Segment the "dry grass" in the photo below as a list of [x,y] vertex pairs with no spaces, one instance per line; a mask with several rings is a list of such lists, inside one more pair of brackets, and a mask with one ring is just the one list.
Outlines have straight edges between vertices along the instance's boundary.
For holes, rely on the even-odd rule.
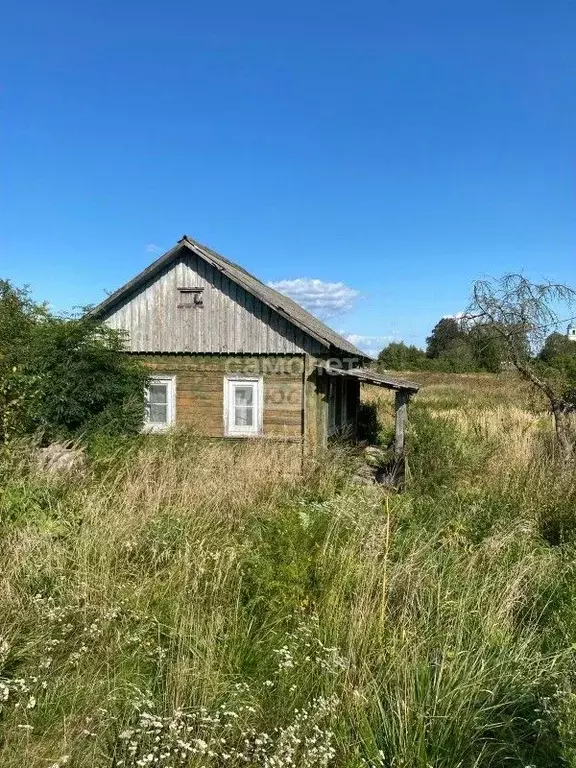
[[[428,376],[412,410],[410,492],[399,497],[349,484],[346,454],[335,453],[303,476],[293,472],[296,446],[290,444],[201,442],[189,435],[109,447],[94,459],[87,473],[74,479],[50,479],[29,470],[25,446],[0,455],[0,701],[0,764],[5,768],[67,766],[75,768],[202,768],[248,765],[260,768],[447,768],[573,765],[569,733],[576,721],[571,680],[576,632],[569,533],[575,529],[573,482],[559,489],[548,447],[549,423],[519,391],[483,377]],[[367,394],[385,422],[391,417],[391,401],[379,390]]]
[[[456,425],[463,440],[479,440],[491,445],[494,449],[487,471],[494,476],[509,473],[529,466],[535,461],[546,461],[544,454],[552,442],[554,426],[552,418],[543,399],[523,382],[512,374],[451,374],[432,372],[405,373],[399,375],[416,380],[422,386],[414,401],[414,407],[423,409],[434,418],[447,420]],[[394,413],[393,397],[388,391],[375,387],[366,387],[364,394],[364,401],[376,407],[380,423],[392,429]]]

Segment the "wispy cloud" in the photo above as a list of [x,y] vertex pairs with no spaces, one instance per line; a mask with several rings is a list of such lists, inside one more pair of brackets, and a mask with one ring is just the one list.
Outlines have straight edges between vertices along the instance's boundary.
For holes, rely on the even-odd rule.
[[324,282],[318,279],[298,278],[291,280],[284,280],[268,283],[269,286],[288,296],[319,318],[326,319],[343,313],[352,309],[356,300],[360,296],[360,292],[340,282]]
[[372,357],[377,357],[378,353],[389,343],[395,340],[395,337],[390,335],[373,335],[375,336],[350,333],[340,331],[341,334],[349,341],[367,354]]
[[162,253],[163,249],[157,245],[152,243],[145,245],[145,252],[153,255]]

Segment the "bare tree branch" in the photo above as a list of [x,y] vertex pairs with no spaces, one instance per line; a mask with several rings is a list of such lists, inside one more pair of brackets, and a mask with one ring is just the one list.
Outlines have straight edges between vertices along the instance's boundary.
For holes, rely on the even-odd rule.
[[558,328],[561,322],[557,307],[575,306],[576,302],[576,291],[568,286],[552,282],[532,283],[521,274],[508,274],[497,280],[480,280],[473,284],[471,301],[465,320],[474,325],[488,325],[503,341],[509,361],[523,378],[547,397],[555,420],[556,434],[565,462],[572,460],[573,450],[569,437],[566,413],[572,406],[564,398],[562,387],[554,373],[538,367],[534,357],[541,347],[549,330]]

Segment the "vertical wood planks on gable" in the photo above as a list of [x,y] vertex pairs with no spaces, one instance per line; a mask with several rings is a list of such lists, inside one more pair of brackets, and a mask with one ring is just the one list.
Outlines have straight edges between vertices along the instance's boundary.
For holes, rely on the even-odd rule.
[[[322,347],[317,342],[292,324],[284,317],[231,280],[210,264],[193,253],[177,260],[154,278],[110,310],[104,319],[111,327],[127,331],[129,335],[128,351],[138,352],[242,353],[247,354],[296,354],[321,352]],[[197,287],[203,289],[203,307],[178,307],[180,300],[179,287]]]
[[[205,311],[205,307],[193,309],[186,309],[185,311],[192,336],[192,342],[194,347],[200,349],[209,348],[210,344],[210,331],[209,324],[202,322],[201,314]],[[200,287],[204,289],[205,294],[207,283],[205,269],[208,265],[203,260],[196,258],[195,262],[196,278],[196,287]],[[187,275],[187,287],[190,283]]]

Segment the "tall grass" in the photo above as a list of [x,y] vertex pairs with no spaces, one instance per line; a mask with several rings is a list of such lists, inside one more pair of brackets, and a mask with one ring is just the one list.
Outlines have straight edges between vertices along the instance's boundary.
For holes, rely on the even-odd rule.
[[[455,388],[450,406],[438,407],[438,388],[412,409],[409,491],[401,496],[351,484],[348,453],[337,450],[304,476],[293,471],[293,446],[201,442],[189,435],[110,446],[95,453],[85,474],[69,479],[36,474],[26,446],[14,446],[0,457],[0,532],[0,763],[3,767],[222,766],[394,766],[399,768],[576,765],[571,733],[576,729],[573,683],[576,624],[573,552],[575,493],[571,479],[558,480],[545,417],[511,399],[507,405]],[[379,399],[383,423],[390,404]],[[459,396],[476,405],[459,408]]]

